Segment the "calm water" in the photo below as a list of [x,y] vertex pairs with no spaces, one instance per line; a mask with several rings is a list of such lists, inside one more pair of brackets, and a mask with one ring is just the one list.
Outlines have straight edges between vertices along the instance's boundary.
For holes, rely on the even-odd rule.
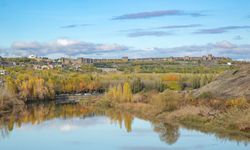
[[61,106],[47,105],[24,108],[20,113],[14,113],[5,118],[1,118],[1,127],[0,149],[3,150],[46,150],[53,150],[57,149],[62,150],[80,150],[84,149],[91,150],[184,150],[205,149],[209,150],[220,149],[235,150],[239,149],[243,150],[245,149],[250,150],[250,145],[246,142],[239,142],[232,140],[220,139],[213,135],[205,134],[197,131],[193,131],[167,124],[157,124],[136,118],[129,114],[119,112],[112,110],[103,112],[84,108],[80,106]]

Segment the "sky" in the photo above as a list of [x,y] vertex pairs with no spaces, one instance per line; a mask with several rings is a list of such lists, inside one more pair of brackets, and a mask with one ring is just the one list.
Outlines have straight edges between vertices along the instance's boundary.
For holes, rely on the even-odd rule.
[[131,58],[146,57],[195,56],[199,56],[209,54],[247,60],[250,59],[250,0],[135,0],[30,0],[0,0],[0,56],[4,57],[25,56],[32,54],[49,58],[70,57],[75,58],[79,57],[98,58],[119,58],[123,56],[127,56]]

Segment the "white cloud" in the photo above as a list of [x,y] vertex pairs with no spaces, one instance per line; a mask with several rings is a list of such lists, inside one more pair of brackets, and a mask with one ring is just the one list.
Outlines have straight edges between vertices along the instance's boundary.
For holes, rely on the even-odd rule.
[[25,49],[36,49],[41,48],[41,45],[37,42],[22,42],[18,41],[11,44],[13,45],[11,47],[15,49],[22,49],[20,50]]
[[35,54],[39,56],[47,56],[51,57],[62,56],[69,56],[76,57],[80,55],[93,54],[101,54],[109,52],[113,52],[115,53],[118,51],[125,51],[129,49],[128,47],[122,45],[114,44],[99,44],[75,40],[67,39],[57,39],[57,40],[45,43],[37,42],[24,42],[20,41],[14,42],[8,52],[0,51],[1,56],[2,55],[11,55],[16,56],[16,55],[21,53],[22,54],[18,56],[26,56],[30,54]]
[[43,56],[51,58],[68,57],[79,57],[102,58],[119,58],[123,56],[127,56],[131,58],[146,57],[158,57],[181,56],[187,56],[185,55],[194,56],[198,56],[205,55],[210,53],[217,56],[221,56],[230,57],[234,59],[250,59],[250,44],[235,44],[229,41],[223,41],[212,43],[205,44],[201,45],[185,45],[177,47],[159,48],[160,47],[150,48],[142,48],[144,49],[134,48],[117,44],[99,44],[80,41],[68,39],[57,39],[57,40],[45,43],[37,42],[14,42],[10,48],[0,49],[0,55],[5,57],[8,56],[26,56],[31,54],[35,54],[39,56]]
[[72,125],[68,124],[64,124],[66,125],[63,125],[60,127],[59,128],[61,132],[67,132],[77,129],[77,126]]
[[250,57],[250,44],[239,44],[239,45],[231,43],[232,42],[226,41],[220,41],[222,42],[210,43],[202,45],[189,45],[177,47],[169,48],[155,48],[155,53],[165,53],[169,55],[178,56],[190,55],[191,56],[199,56],[204,55],[210,53],[219,56],[230,57],[236,59],[240,59],[238,58],[245,59],[249,59]]
[[53,53],[49,54],[43,56],[46,57],[54,59],[59,58],[64,58],[62,57],[66,58],[70,57],[70,56],[63,53]]
[[215,48],[216,47],[224,49],[231,49],[237,47],[235,45],[228,41],[220,41],[222,42],[218,42],[215,44]]
[[80,43],[79,41],[67,39],[60,39],[56,40],[55,44],[59,46],[68,46]]

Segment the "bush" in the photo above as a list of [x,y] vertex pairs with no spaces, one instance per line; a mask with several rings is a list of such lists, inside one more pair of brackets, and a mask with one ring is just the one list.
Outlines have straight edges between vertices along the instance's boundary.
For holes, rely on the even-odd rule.
[[194,76],[192,79],[192,87],[193,89],[197,89],[201,87],[200,82],[201,78],[197,76]]
[[156,95],[152,97],[152,99],[150,101],[151,104],[156,106],[163,111],[172,111],[178,109],[180,106],[180,100],[181,100],[183,96],[180,94],[176,92],[168,90],[167,90],[162,93]]
[[99,100],[96,104],[98,106],[104,108],[111,108],[112,106],[112,102],[110,100],[104,99],[103,100]]
[[3,109],[9,109],[13,107],[14,105],[18,105],[23,104],[23,102],[17,99],[15,93],[12,93],[10,89],[6,86],[2,86],[4,87],[0,87],[0,112]]
[[140,78],[136,78],[131,81],[131,85],[132,91],[134,94],[140,92],[144,89],[144,85],[141,80]]
[[245,108],[248,106],[248,102],[247,102],[246,98],[242,97],[242,98],[233,99],[226,101],[226,106],[230,107]]
[[179,91],[183,89],[182,85],[178,82],[176,81],[170,81],[168,82],[167,83],[167,87],[171,90]]
[[213,98],[213,94],[210,92],[205,92],[201,94],[197,97],[200,99],[208,99],[209,100]]
[[147,79],[146,81],[145,79],[141,82],[143,82],[144,88],[146,91],[150,91],[155,90],[159,92],[162,92],[167,88],[166,83],[165,85],[162,81],[155,79],[157,80],[151,80]]

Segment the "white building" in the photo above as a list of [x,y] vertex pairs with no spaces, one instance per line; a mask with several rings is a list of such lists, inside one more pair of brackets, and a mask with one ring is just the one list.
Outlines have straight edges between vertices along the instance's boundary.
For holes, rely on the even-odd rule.
[[4,70],[0,70],[0,75],[6,75],[8,73]]
[[37,56],[32,54],[33,55],[29,55],[28,58],[33,59],[37,58]]

